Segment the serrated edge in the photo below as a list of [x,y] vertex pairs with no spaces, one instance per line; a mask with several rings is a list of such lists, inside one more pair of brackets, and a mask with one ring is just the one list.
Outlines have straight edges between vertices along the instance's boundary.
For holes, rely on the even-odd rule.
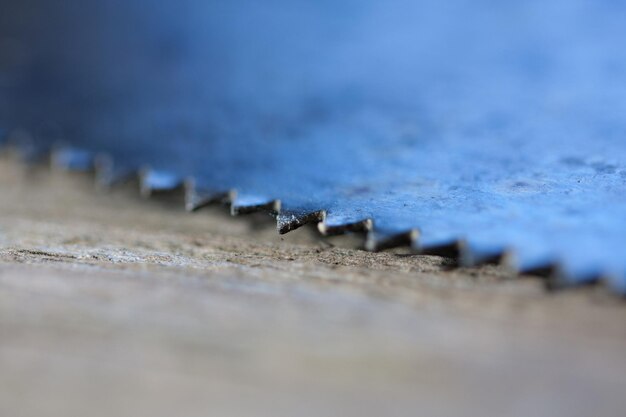
[[[554,290],[602,283],[616,294],[626,298],[626,290],[611,284],[611,276],[599,273],[582,280],[569,280],[558,262],[551,262],[532,268],[518,268],[513,263],[514,251],[507,249],[495,252],[486,257],[484,253],[475,253],[463,238],[435,246],[420,246],[420,231],[416,228],[397,233],[385,233],[376,229],[374,219],[366,218],[360,221],[329,225],[326,222],[327,210],[283,210],[281,200],[268,198],[260,203],[250,204],[241,203],[237,198],[238,194],[236,189],[216,190],[204,190],[198,187],[193,177],[185,178],[169,171],[160,171],[147,166],[136,169],[128,169],[128,175],[124,176],[124,180],[101,184],[104,167],[100,158],[109,158],[110,164],[115,162],[107,153],[94,154],[92,167],[77,171],[94,174],[97,189],[108,189],[128,180],[138,180],[140,195],[146,198],[158,198],[164,196],[181,196],[186,211],[194,212],[215,204],[227,206],[231,215],[236,216],[252,213],[263,212],[275,217],[278,234],[285,234],[308,224],[316,224],[321,236],[325,237],[346,234],[363,234],[363,249],[374,252],[403,247],[410,248],[416,255],[434,255],[457,259],[460,265],[474,267],[486,264],[495,264],[502,265],[518,276],[528,276],[543,277],[546,289]],[[29,165],[47,162],[51,168],[67,172],[74,172],[71,166],[60,166],[54,156],[55,152],[65,152],[64,147],[54,147],[36,151],[37,158],[25,158],[14,150],[20,145],[7,141],[0,141],[0,152],[8,154]],[[146,179],[156,172],[176,178],[166,186],[155,186]]]

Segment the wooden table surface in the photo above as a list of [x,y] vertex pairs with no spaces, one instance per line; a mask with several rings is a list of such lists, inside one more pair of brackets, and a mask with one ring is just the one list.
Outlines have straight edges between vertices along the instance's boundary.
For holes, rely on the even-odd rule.
[[0,161],[0,416],[293,416],[297,415],[388,416],[626,416],[626,303],[595,287],[547,294],[539,278],[517,279],[501,268],[455,269],[448,260],[389,252],[373,254],[353,249],[354,239],[321,240],[308,228],[280,237],[266,217],[229,218],[223,210],[213,209],[190,215],[168,202],[140,200],[129,186],[106,194],[95,192],[87,177],[25,168],[5,159]]

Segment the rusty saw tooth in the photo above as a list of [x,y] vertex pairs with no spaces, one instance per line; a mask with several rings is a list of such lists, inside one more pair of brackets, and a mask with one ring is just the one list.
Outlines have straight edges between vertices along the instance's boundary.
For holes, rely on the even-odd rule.
[[367,233],[364,246],[366,250],[374,252],[401,247],[412,247],[415,245],[415,241],[419,238],[419,232],[416,228],[408,231],[399,233],[386,233],[373,230]]
[[189,212],[193,212],[214,204],[230,204],[234,199],[236,194],[234,190],[220,191],[199,186],[194,178],[188,178],[184,181],[185,203],[185,209]]
[[304,210],[283,210],[277,215],[277,229],[280,234],[285,234],[308,224],[313,224],[323,222],[325,215],[325,211],[323,210],[312,211]]
[[89,151],[77,148],[69,147],[58,147],[51,152],[50,159],[51,169],[66,172],[85,172],[83,173],[93,172],[95,168],[95,154]]
[[105,191],[111,189],[111,188],[128,182],[132,180],[137,180],[139,176],[138,169],[120,164],[110,155],[106,153],[101,153],[96,155],[94,162],[95,180],[96,188]]
[[154,169],[147,167],[140,170],[139,176],[140,186],[140,192],[141,196],[147,198],[157,196],[171,196],[181,194],[184,192],[184,180],[180,175],[167,171]]
[[231,204],[230,211],[231,215],[235,216],[260,212],[264,212],[276,217],[281,212],[281,201],[276,199],[270,199],[249,194],[237,192],[235,195]]

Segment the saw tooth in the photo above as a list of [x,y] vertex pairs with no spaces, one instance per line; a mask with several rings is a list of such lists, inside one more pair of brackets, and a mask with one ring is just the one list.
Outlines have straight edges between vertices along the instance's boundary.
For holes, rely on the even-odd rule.
[[277,229],[280,234],[285,234],[307,224],[314,223],[318,223],[318,226],[324,219],[326,214],[324,210],[312,211],[305,211],[283,210],[277,215]]
[[281,201],[276,199],[269,199],[252,195],[236,193],[231,203],[230,212],[232,216],[261,212],[266,212],[271,215],[276,216],[281,212]]
[[368,233],[367,234],[365,242],[365,249],[369,251],[375,252],[398,247],[414,247],[415,242],[419,239],[419,232],[417,229],[413,229],[406,232],[391,234],[377,232],[373,230]]
[[184,181],[182,177],[172,172],[148,168],[140,169],[139,179],[140,181],[140,195],[146,198],[158,195],[170,195],[175,194],[183,190],[184,185]]
[[508,251],[503,258],[503,264],[512,271],[520,275],[532,275],[546,278],[555,274],[560,270],[560,266],[555,256],[549,253],[540,252],[530,255],[522,253],[518,249],[513,249]]
[[325,236],[334,236],[351,233],[368,233],[372,229],[373,223],[371,219],[365,219],[360,221],[349,223],[337,225],[330,225],[323,221],[318,223],[318,229],[321,234]]
[[547,263],[542,265],[538,265],[533,267],[519,269],[515,271],[521,275],[529,275],[538,276],[542,277],[547,278],[554,275],[558,271],[559,267],[556,263]]
[[424,255],[440,256],[442,257],[458,259],[460,257],[462,250],[461,248],[464,244],[463,240],[457,239],[446,241],[425,244],[419,239],[415,239],[412,247],[417,254]]
[[503,263],[510,250],[503,248],[492,247],[488,248],[474,246],[462,239],[459,243],[459,264],[466,267],[475,267],[485,265],[498,265]]
[[574,275],[568,272],[558,264],[554,269],[552,273],[545,278],[545,286],[548,291],[553,291],[576,287],[595,285],[602,281],[604,281],[605,275],[598,271],[591,271],[581,274]]
[[92,152],[78,148],[66,147],[62,147],[53,150],[50,156],[51,167],[55,170],[67,172],[88,172],[93,171],[94,167],[95,156]]
[[560,269],[560,267],[555,260],[548,257],[533,261],[520,263],[518,256],[515,250],[511,250],[504,255],[502,262],[506,267],[517,274],[522,276],[527,275],[538,276],[543,278],[547,278],[557,274]]
[[234,199],[236,194],[233,190],[227,191],[218,191],[207,189],[198,185],[194,178],[189,178],[184,181],[185,199],[185,207],[188,212],[193,212],[210,205],[215,204],[226,204],[231,203]]
[[521,264],[517,261],[517,257],[515,251],[509,251],[503,256],[502,263],[519,276],[532,276],[542,278],[546,289],[551,291],[585,285],[589,285],[597,283],[600,279],[601,275],[594,272],[586,275],[575,278],[563,268],[563,266],[555,259],[547,258],[543,260],[523,263]]
[[96,155],[94,162],[95,178],[96,187],[100,190],[109,190],[113,187],[127,182],[138,177],[138,170],[117,164],[111,155],[104,153]]

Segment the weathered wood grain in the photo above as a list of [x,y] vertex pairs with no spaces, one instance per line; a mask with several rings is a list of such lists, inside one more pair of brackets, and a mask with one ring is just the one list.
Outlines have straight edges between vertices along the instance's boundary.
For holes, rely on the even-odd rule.
[[126,189],[105,195],[94,192],[84,177],[26,171],[4,160],[0,164],[0,416],[148,415],[153,416],[295,415],[544,416],[617,416],[626,413],[626,305],[596,288],[551,294],[545,292],[538,278],[514,279],[500,268],[453,269],[445,259],[389,253],[372,254],[347,247],[344,240],[321,241],[305,229],[279,238],[272,225],[230,218],[215,209],[187,216],[168,204],[140,200]]

